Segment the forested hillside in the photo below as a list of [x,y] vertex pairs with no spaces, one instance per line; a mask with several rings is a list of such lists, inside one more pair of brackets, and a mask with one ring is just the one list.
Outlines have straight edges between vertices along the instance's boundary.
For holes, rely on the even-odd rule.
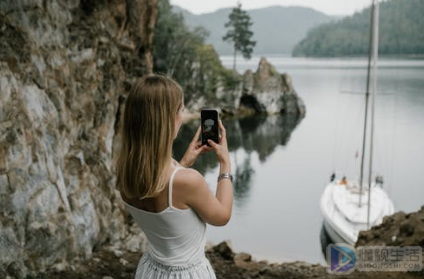
[[[379,38],[379,53],[385,55],[424,55],[424,12],[424,0],[392,0],[380,2]],[[293,56],[313,56],[322,57],[345,56],[358,56],[367,55],[368,51],[370,16],[371,9],[367,8],[360,12],[356,13],[352,16],[344,18],[335,22],[324,24],[310,30],[307,36],[293,49]]]

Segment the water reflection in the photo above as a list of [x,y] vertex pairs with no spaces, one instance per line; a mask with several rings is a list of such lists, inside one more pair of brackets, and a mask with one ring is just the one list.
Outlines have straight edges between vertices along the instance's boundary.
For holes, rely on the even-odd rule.
[[[235,201],[238,205],[242,206],[249,195],[250,190],[255,171],[252,165],[251,155],[256,152],[261,163],[264,163],[267,159],[275,150],[277,146],[281,145],[285,146],[289,142],[291,133],[299,123],[302,120],[295,116],[257,116],[239,119],[224,119],[222,123],[226,126],[228,146],[233,163],[234,185],[234,193]],[[178,136],[174,142],[173,151],[174,158],[180,161],[199,125],[199,120],[194,120],[182,126]],[[203,174],[213,170],[218,167],[218,162],[214,153],[206,153],[199,158],[193,167]]]
[[246,198],[248,198],[252,182],[252,179],[251,179],[255,172],[251,165],[251,154],[249,154],[244,158],[242,163],[240,164],[237,158],[237,153],[234,154],[235,170],[234,193],[234,197],[236,205],[241,208],[245,202]]

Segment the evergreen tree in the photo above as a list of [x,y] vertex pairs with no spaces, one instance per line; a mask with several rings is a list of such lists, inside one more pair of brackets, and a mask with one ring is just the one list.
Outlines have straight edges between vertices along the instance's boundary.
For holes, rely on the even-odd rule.
[[242,10],[240,1],[236,7],[232,9],[232,11],[229,16],[229,22],[225,23],[225,27],[229,29],[226,35],[222,39],[226,41],[232,42],[234,46],[234,53],[233,68],[235,71],[236,65],[236,58],[237,50],[241,52],[244,58],[250,59],[253,51],[253,48],[256,44],[256,42],[251,40],[253,33],[250,29],[253,23],[250,18],[250,17],[246,11]]

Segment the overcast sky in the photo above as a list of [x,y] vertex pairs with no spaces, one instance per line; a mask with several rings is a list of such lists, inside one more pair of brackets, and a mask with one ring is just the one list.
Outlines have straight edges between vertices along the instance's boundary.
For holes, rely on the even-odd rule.
[[[243,9],[252,9],[270,6],[272,5],[291,6],[300,6],[313,8],[329,15],[350,15],[357,11],[361,10],[365,7],[371,5],[371,0],[239,0],[241,2]],[[212,12],[220,8],[229,7],[234,7],[238,1],[238,0],[170,0],[171,4],[176,5],[188,10],[194,14],[198,14]]]

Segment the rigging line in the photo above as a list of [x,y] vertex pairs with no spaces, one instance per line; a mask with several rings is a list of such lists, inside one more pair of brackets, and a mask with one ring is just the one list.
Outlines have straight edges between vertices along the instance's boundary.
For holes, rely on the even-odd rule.
[[352,108],[349,104],[352,104],[352,96],[350,95],[345,103],[346,107],[343,111],[345,116],[344,121],[343,129],[341,134],[342,136],[342,140],[340,140],[340,142],[341,150],[337,153],[341,155],[342,155],[342,162],[340,163],[341,169],[343,173],[343,176],[345,176],[347,171],[347,166],[349,161],[348,152],[350,149],[349,141],[350,137],[350,133],[352,132],[352,129],[349,129],[350,125],[352,121],[350,117],[351,116],[350,112]]
[[345,112],[347,103],[344,97],[343,99],[339,93],[337,96],[337,104],[336,102],[337,108],[336,127],[334,131],[334,140],[333,151],[334,158],[333,169],[337,176],[337,174],[340,170],[341,164],[338,159],[340,159],[336,156],[341,154],[340,150],[342,149],[342,145],[344,142],[343,137],[344,133],[338,131],[343,131],[340,123],[346,123],[346,114],[340,113],[340,111]]
[[[354,118],[355,129],[352,130],[355,131],[352,136],[352,140],[350,146],[354,148],[354,157],[352,153],[350,153],[351,158],[350,162],[353,162],[355,167],[356,166],[357,160],[357,156],[359,156],[359,151],[361,144],[361,138],[358,131],[360,131],[361,126],[362,122],[360,116],[361,115],[363,115],[363,104],[364,103],[360,102],[359,108],[355,110],[356,114]],[[353,167],[353,174],[355,177],[355,179],[358,179],[357,169]],[[350,165],[349,168],[350,170]]]
[[[360,193],[362,193],[363,183],[363,175],[365,155],[366,139],[367,124],[368,116],[368,110],[369,94],[370,82],[371,60],[371,54],[373,43],[374,30],[373,26],[374,20],[374,0],[373,0],[371,6],[371,18],[370,22],[369,43],[369,48],[368,63],[367,70],[366,93],[366,100],[365,107],[364,126],[363,139],[362,150],[361,163],[360,176]],[[362,195],[358,195],[359,197],[359,201],[358,206],[361,207],[361,201]]]
[[[374,139],[375,143],[374,154],[375,159],[374,160],[374,169],[376,175],[385,175],[385,156],[384,152],[381,152],[381,149],[385,149],[384,145],[388,140],[382,142],[381,138],[386,138],[385,131],[386,131],[385,126],[385,120],[384,122],[386,111],[386,106],[381,104],[379,101],[380,106],[376,106],[376,121],[378,124],[374,129]],[[383,147],[379,148],[376,147]]]
[[[374,163],[375,175],[381,175],[385,176],[386,172],[386,159],[387,152],[382,152],[382,150],[387,150],[386,144],[389,140],[386,135],[387,129],[386,125],[387,121],[385,121],[387,113],[387,108],[388,108],[387,104],[380,102],[377,103],[381,105],[375,107],[376,115],[376,121],[379,124],[375,126],[374,131],[375,137],[374,135],[375,145],[374,151],[375,156]],[[376,98],[380,96],[377,94]]]
[[[380,167],[380,175],[383,175],[384,181],[390,183],[391,177],[390,173],[391,165],[393,161],[393,143],[394,139],[393,128],[393,120],[394,102],[393,98],[388,99],[384,99],[384,102],[379,102],[378,110],[380,115],[379,124],[375,127],[379,129],[377,130],[375,140],[377,141],[376,146],[382,148],[376,148],[376,157],[380,160],[374,165]],[[378,98],[381,100],[383,98]],[[383,183],[386,185],[388,183]],[[379,97],[378,95],[375,97]]]
[[343,170],[346,175],[349,169],[350,171],[350,167],[352,159],[352,148],[354,145],[352,143],[356,137],[355,136],[357,133],[357,114],[359,113],[359,109],[357,107],[357,100],[356,96],[349,95],[348,99],[348,103],[351,104],[347,110],[346,108],[346,113],[349,117],[347,122],[350,126],[346,125],[347,130],[345,130],[344,136],[346,137],[343,142],[346,145],[343,149],[344,153],[343,154],[344,162],[343,166]]
[[[394,184],[395,180],[394,169],[395,171],[396,141],[397,130],[398,108],[398,101],[399,95],[400,94],[395,94],[394,99],[394,113],[392,122],[393,128],[392,144],[391,149],[391,159],[392,159],[390,163],[390,175],[391,175],[388,186],[388,192],[392,197],[392,188]],[[397,93],[399,92],[399,83],[396,83],[396,85]],[[396,69],[397,76],[399,76],[399,69]]]
[[[399,82],[396,82],[394,101],[394,112],[392,116],[392,123],[393,127],[392,131],[393,131],[391,146],[391,153],[390,151],[391,158],[391,162],[389,163],[390,171],[389,170],[390,177],[386,180],[388,183],[386,187],[389,195],[392,196],[393,190],[395,186],[395,182],[396,176],[395,177],[396,155],[396,145],[397,141],[396,134],[397,136],[398,116],[399,97],[400,87]],[[399,77],[399,67],[395,67],[396,77]],[[406,92],[403,89],[402,92]],[[397,58],[399,59],[399,54]]]
[[[355,147],[356,147],[355,162],[356,166],[355,171],[356,180],[359,181],[359,179],[360,165],[357,164],[359,157],[359,152],[361,148],[361,138],[359,133],[357,133],[356,142],[357,140]],[[364,114],[364,106],[363,102],[361,102],[360,107],[360,109],[358,109],[357,123],[358,129],[357,127],[357,131],[360,131],[361,121],[361,120],[359,116]]]
[[372,52],[373,63],[372,72],[372,88],[371,103],[372,107],[371,111],[370,140],[370,145],[369,168],[368,185],[369,189],[368,194],[368,199],[367,222],[367,228],[368,230],[370,225],[371,197],[371,186],[373,167],[373,158],[374,136],[375,109],[375,98],[377,87],[377,72],[378,50],[378,34],[379,28],[378,24],[379,14],[379,0],[373,0],[373,18],[372,25],[373,29],[372,44],[373,47]]
[[[346,148],[344,149],[346,153],[344,157],[345,158],[344,163],[344,172],[346,175],[349,169],[350,171],[350,166],[352,158],[351,155],[352,145],[352,139],[356,133],[356,123],[355,119],[356,119],[355,115],[350,113],[351,111],[356,111],[356,113],[358,113],[358,109],[357,111],[356,108],[353,110],[353,105],[352,105],[349,110],[348,115],[352,117],[349,118],[349,123],[351,123],[350,127],[349,128],[346,132],[347,137],[346,140]],[[350,105],[355,103],[350,99],[354,98],[350,95],[349,97],[349,101]]]
[[336,107],[336,114],[334,118],[334,126],[335,124],[334,131],[334,136],[333,140],[334,144],[332,149],[333,165],[333,173],[337,172],[336,171],[335,169],[336,163],[336,153],[335,149],[337,149],[336,144],[337,146],[337,132],[338,128],[339,112],[340,107],[338,105],[340,101],[340,94],[337,94]]
[[349,113],[345,113],[350,110],[349,109],[350,99],[350,95],[349,98],[343,98],[344,101],[343,106],[344,104],[343,109],[341,113],[343,117],[342,119],[343,121],[341,125],[339,143],[338,147],[339,147],[338,153],[336,153],[341,155],[341,159],[339,156],[339,167],[341,171],[343,177],[346,173],[346,167],[344,167],[344,165],[346,157],[343,153],[346,149],[346,144],[348,136],[348,130],[347,128],[349,124]]

